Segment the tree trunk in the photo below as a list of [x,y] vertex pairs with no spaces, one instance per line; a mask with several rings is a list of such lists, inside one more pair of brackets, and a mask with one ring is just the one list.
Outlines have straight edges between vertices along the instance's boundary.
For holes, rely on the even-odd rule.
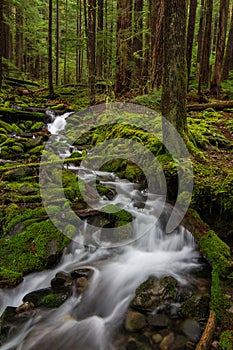
[[97,46],[96,65],[96,74],[99,79],[100,79],[104,78],[102,77],[103,73],[102,74],[103,68],[103,35],[104,21],[103,23],[104,15],[104,1],[102,0],[98,0],[98,14],[97,33]]
[[53,10],[52,5],[53,1],[51,0],[49,0],[49,8],[48,27],[48,77],[49,93],[49,97],[52,98],[53,98],[54,94],[53,85],[53,80],[52,55],[52,16],[52,12]]
[[233,71],[233,5],[232,3],[231,12],[231,22],[229,31],[227,44],[225,56],[223,69],[222,76],[222,80],[227,80],[229,77],[229,73],[232,69]]
[[95,33],[96,25],[96,0],[88,0],[88,16],[87,37],[87,47],[88,69],[88,76],[90,92],[90,103],[91,105],[95,104],[95,80],[96,70],[95,57],[96,49],[95,51],[96,39],[96,31]]
[[[187,131],[186,99],[187,77],[186,50],[186,27],[187,5],[187,0],[172,0],[164,2],[164,48],[163,55],[164,59],[162,89],[162,97],[161,104],[163,117],[170,122],[181,135]],[[164,121],[163,126],[163,140],[174,140],[174,147],[180,148],[175,144],[176,136],[173,129],[169,128],[168,124]]]
[[152,18],[152,23],[154,34],[152,38],[152,47],[151,70],[151,89],[155,88],[159,89],[160,86],[162,82],[162,77],[163,55],[163,25],[164,5],[164,1],[162,0],[155,0],[153,6],[153,11],[155,14],[154,18]]
[[[199,84],[199,90],[201,90],[201,86],[203,84],[207,85],[208,86],[210,78],[210,56],[211,52],[212,32],[212,20],[213,4],[213,0],[205,0],[205,24],[203,38],[202,42],[201,57],[200,69]],[[199,95],[201,91],[198,91]]]
[[197,74],[199,78],[200,68],[201,58],[202,50],[203,34],[205,22],[204,13],[205,13],[204,8],[205,3],[204,1],[206,0],[201,0],[200,11],[200,13],[199,17],[200,17],[199,21],[198,38],[198,48],[196,64],[197,64]]
[[193,44],[194,34],[196,17],[197,1],[198,0],[190,0],[189,13],[188,27],[187,38],[187,63],[188,77],[188,81],[189,81],[191,69],[192,56]]
[[56,66],[55,70],[56,72],[56,76],[55,81],[57,86],[59,82],[59,53],[60,49],[59,40],[59,34],[60,30],[59,25],[59,0],[56,0]]
[[132,52],[132,60],[133,66],[131,80],[131,84],[133,88],[139,87],[141,86],[142,70],[142,40],[143,20],[143,16],[142,18],[143,10],[143,0],[134,0],[134,27],[133,25],[134,31],[133,35]]
[[[3,32],[2,28],[3,30],[3,1],[4,0],[0,1],[0,43],[3,43],[4,39]],[[2,51],[3,46],[1,44],[0,46],[0,89],[2,86],[2,78],[3,72],[2,65],[3,49]]]
[[116,97],[123,93],[129,90],[130,84],[130,75],[129,63],[131,48],[131,34],[132,12],[132,0],[117,0],[117,21],[116,44],[116,68],[115,87],[115,91]]
[[23,14],[21,9],[16,8],[16,14],[15,12],[16,20],[15,18],[16,23],[15,42],[15,61],[16,65],[19,69],[21,72],[23,69]]
[[225,46],[226,36],[227,24],[228,16],[229,4],[229,0],[220,0],[219,19],[218,31],[217,40],[216,53],[214,71],[213,77],[211,83],[211,90],[210,88],[211,93],[217,97],[221,96],[220,95],[220,88],[222,72],[222,65],[224,57]]
[[81,74],[82,60],[82,51],[80,43],[81,36],[82,30],[82,4],[81,0],[77,0],[76,7],[76,41],[77,39],[76,48],[76,83],[78,83],[81,81],[81,77],[82,73]]

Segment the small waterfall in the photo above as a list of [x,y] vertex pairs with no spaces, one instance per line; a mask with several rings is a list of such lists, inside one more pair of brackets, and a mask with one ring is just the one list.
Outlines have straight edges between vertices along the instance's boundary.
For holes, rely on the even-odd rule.
[[[179,227],[169,235],[164,233],[164,222],[168,219],[171,208],[169,205],[162,208],[163,216],[162,220],[158,220],[158,215],[161,211],[162,202],[159,196],[151,194],[146,194],[147,200],[145,204],[145,191],[140,191],[137,186],[127,181],[121,180],[115,175],[99,171],[98,173],[93,174],[91,170],[72,166],[72,170],[76,170],[83,179],[91,179],[92,175],[96,175],[105,186],[116,189],[117,194],[113,200],[100,199],[99,208],[107,204],[115,204],[129,211],[135,219],[131,227],[137,239],[131,244],[110,250],[100,247],[92,252],[74,245],[63,257],[59,265],[53,270],[36,273],[26,276],[23,282],[13,290],[2,290],[0,295],[2,310],[8,305],[19,306],[24,295],[34,290],[48,287],[51,280],[58,271],[69,272],[78,267],[88,267],[94,271],[88,287],[84,294],[78,298],[72,296],[57,309],[48,311],[44,310],[27,323],[18,335],[14,337],[1,347],[2,350],[48,350],[52,348],[56,350],[116,350],[113,340],[115,334],[122,323],[128,306],[134,295],[136,288],[151,276],[159,278],[166,276],[173,276],[182,286],[188,283],[186,277],[193,268],[197,267],[199,254],[196,249],[194,238],[185,228]],[[48,130],[53,134],[58,134],[65,126],[68,113],[56,118],[53,123],[48,124]]]

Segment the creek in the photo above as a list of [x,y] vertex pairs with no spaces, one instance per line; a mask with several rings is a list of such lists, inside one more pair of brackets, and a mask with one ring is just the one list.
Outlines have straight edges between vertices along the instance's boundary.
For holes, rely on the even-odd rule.
[[[200,256],[194,239],[191,233],[181,226],[168,235],[164,228],[172,210],[169,204],[164,205],[160,196],[144,191],[140,186],[119,178],[114,174],[82,168],[72,165],[71,169],[82,177],[83,181],[90,182],[93,176],[99,180],[101,184],[114,190],[115,194],[114,198],[110,200],[102,196],[96,206],[99,210],[107,204],[114,204],[132,214],[133,222],[129,225],[133,233],[133,238],[129,243],[108,247],[108,243],[101,236],[101,229],[92,230],[93,242],[96,242],[96,247],[90,246],[82,246],[76,242],[71,243],[65,252],[59,264],[53,269],[28,275],[20,285],[13,289],[1,290],[1,314],[8,305],[16,307],[22,304],[24,296],[33,291],[49,287],[51,279],[60,271],[67,273],[79,268],[91,272],[87,287],[82,294],[73,289],[72,295],[59,307],[52,309],[43,308],[25,322],[14,335],[9,337],[7,341],[0,349],[5,350],[37,350],[41,349],[68,350],[101,350],[124,349],[123,345],[118,345],[119,335],[124,336],[123,326],[126,313],[130,303],[134,297],[136,288],[151,276],[160,279],[166,276],[171,276],[177,280],[180,286],[190,286],[192,279],[192,271],[200,268]],[[51,134],[57,134],[58,140],[63,141],[59,133],[65,126],[66,115],[57,117],[48,127]],[[66,158],[70,153],[69,144],[60,157]],[[82,235],[85,239],[85,223],[82,228]],[[158,307],[151,311],[151,315],[156,314]]]

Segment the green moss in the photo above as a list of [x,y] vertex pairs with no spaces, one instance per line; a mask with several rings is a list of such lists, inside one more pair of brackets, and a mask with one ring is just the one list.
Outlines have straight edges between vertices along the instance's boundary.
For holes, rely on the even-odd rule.
[[6,210],[5,217],[5,221],[6,225],[16,216],[20,213],[20,209],[19,206],[13,203],[9,205]]
[[0,267],[0,287],[4,287],[5,286],[9,287],[14,286],[18,284],[22,281],[22,274],[21,272],[17,272],[13,270],[10,270],[6,268],[2,267]]
[[219,345],[219,349],[222,350],[232,350],[233,346],[233,331],[227,330],[223,332],[222,332],[220,336]]
[[118,207],[118,206],[111,204],[105,206],[101,209],[103,213],[110,214],[110,216],[115,218],[118,221],[131,222],[132,220],[132,214],[131,214],[125,210]]
[[[24,231],[15,236],[0,239],[0,263],[2,267],[19,273],[26,274],[33,271],[39,271],[43,269],[47,266],[49,256],[52,255],[61,253],[69,241],[49,220],[38,223],[34,223],[26,227]],[[50,249],[51,242],[55,242],[52,244],[57,248],[51,252],[51,247]]]
[[41,305],[45,306],[49,308],[56,308],[60,307],[65,300],[62,294],[49,294],[45,296],[41,299]]
[[207,257],[214,269],[218,272],[220,276],[224,276],[226,272],[226,268],[230,266],[231,264],[231,259],[230,250],[229,246],[222,241],[216,234],[214,231],[210,230],[207,235],[205,235],[200,239],[199,243],[202,251]]
[[216,267],[214,267],[212,271],[212,275],[211,294],[211,307],[215,312],[217,321],[222,322],[222,323],[227,322],[227,310],[230,306],[230,305],[229,301],[226,296],[224,296],[222,292],[220,279],[219,277],[219,273]]
[[46,125],[42,122],[38,122],[34,123],[30,128],[30,131],[33,132],[39,131]]

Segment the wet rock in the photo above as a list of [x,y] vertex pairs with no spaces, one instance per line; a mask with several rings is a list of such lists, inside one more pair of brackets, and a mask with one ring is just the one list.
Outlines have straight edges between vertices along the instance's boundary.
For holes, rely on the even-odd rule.
[[156,328],[164,328],[168,327],[169,323],[169,319],[167,315],[163,314],[157,314],[153,315],[150,315],[147,317],[147,321],[150,327],[151,326],[152,326]]
[[159,280],[154,277],[150,277],[147,281],[143,283],[138,287],[136,291],[135,296],[131,303],[131,307],[147,311],[151,311],[157,307],[164,305],[168,306],[175,303],[177,297],[178,285],[177,281],[173,277],[169,276]]
[[181,310],[182,314],[186,317],[194,318],[195,320],[200,321],[206,320],[208,319],[209,311],[209,306],[210,298],[208,294],[199,294],[193,296],[185,301],[181,306]]
[[70,275],[66,273],[61,271],[60,273],[59,271],[51,281],[51,287],[56,290],[61,288],[63,289],[64,287],[71,286],[72,282],[72,279]]
[[156,335],[155,333],[152,337],[153,342],[157,344],[161,342],[163,338],[158,332]]
[[86,277],[87,279],[91,277],[93,274],[93,270],[88,268],[78,268],[74,270],[70,274],[72,278],[75,279],[82,277]]
[[149,344],[145,344],[144,342],[140,342],[140,341],[134,338],[130,338],[127,344],[126,349],[129,350],[151,350],[151,346],[150,348]]
[[181,330],[188,338],[191,342],[195,342],[196,343],[200,340],[201,336],[202,333],[201,328],[198,322],[192,319],[186,319],[181,325]]
[[39,146],[43,144],[43,137],[41,136],[37,136],[39,137],[32,138],[27,141],[25,145],[26,148],[29,149]]
[[24,302],[28,302],[32,303],[36,306],[34,307],[39,307],[43,306],[45,307],[54,308],[58,307],[68,299],[71,295],[71,289],[69,288],[64,288],[63,290],[55,291],[54,290],[50,288],[45,288],[47,289],[43,289],[35,291],[34,291],[26,295],[23,299]]
[[179,335],[177,335],[175,340],[173,344],[170,349],[171,350],[182,350],[186,349],[186,345],[188,341],[188,340],[185,336]]
[[169,333],[169,334],[165,336],[159,345],[159,349],[162,350],[169,350],[174,342],[175,340],[174,334],[173,333]]
[[145,316],[138,312],[132,310],[128,310],[125,321],[125,329],[130,332],[133,332],[141,330],[142,328],[146,326],[146,320]]
[[80,277],[76,279],[75,282],[75,288],[76,292],[81,293],[85,290],[88,284],[88,279],[85,277]]

